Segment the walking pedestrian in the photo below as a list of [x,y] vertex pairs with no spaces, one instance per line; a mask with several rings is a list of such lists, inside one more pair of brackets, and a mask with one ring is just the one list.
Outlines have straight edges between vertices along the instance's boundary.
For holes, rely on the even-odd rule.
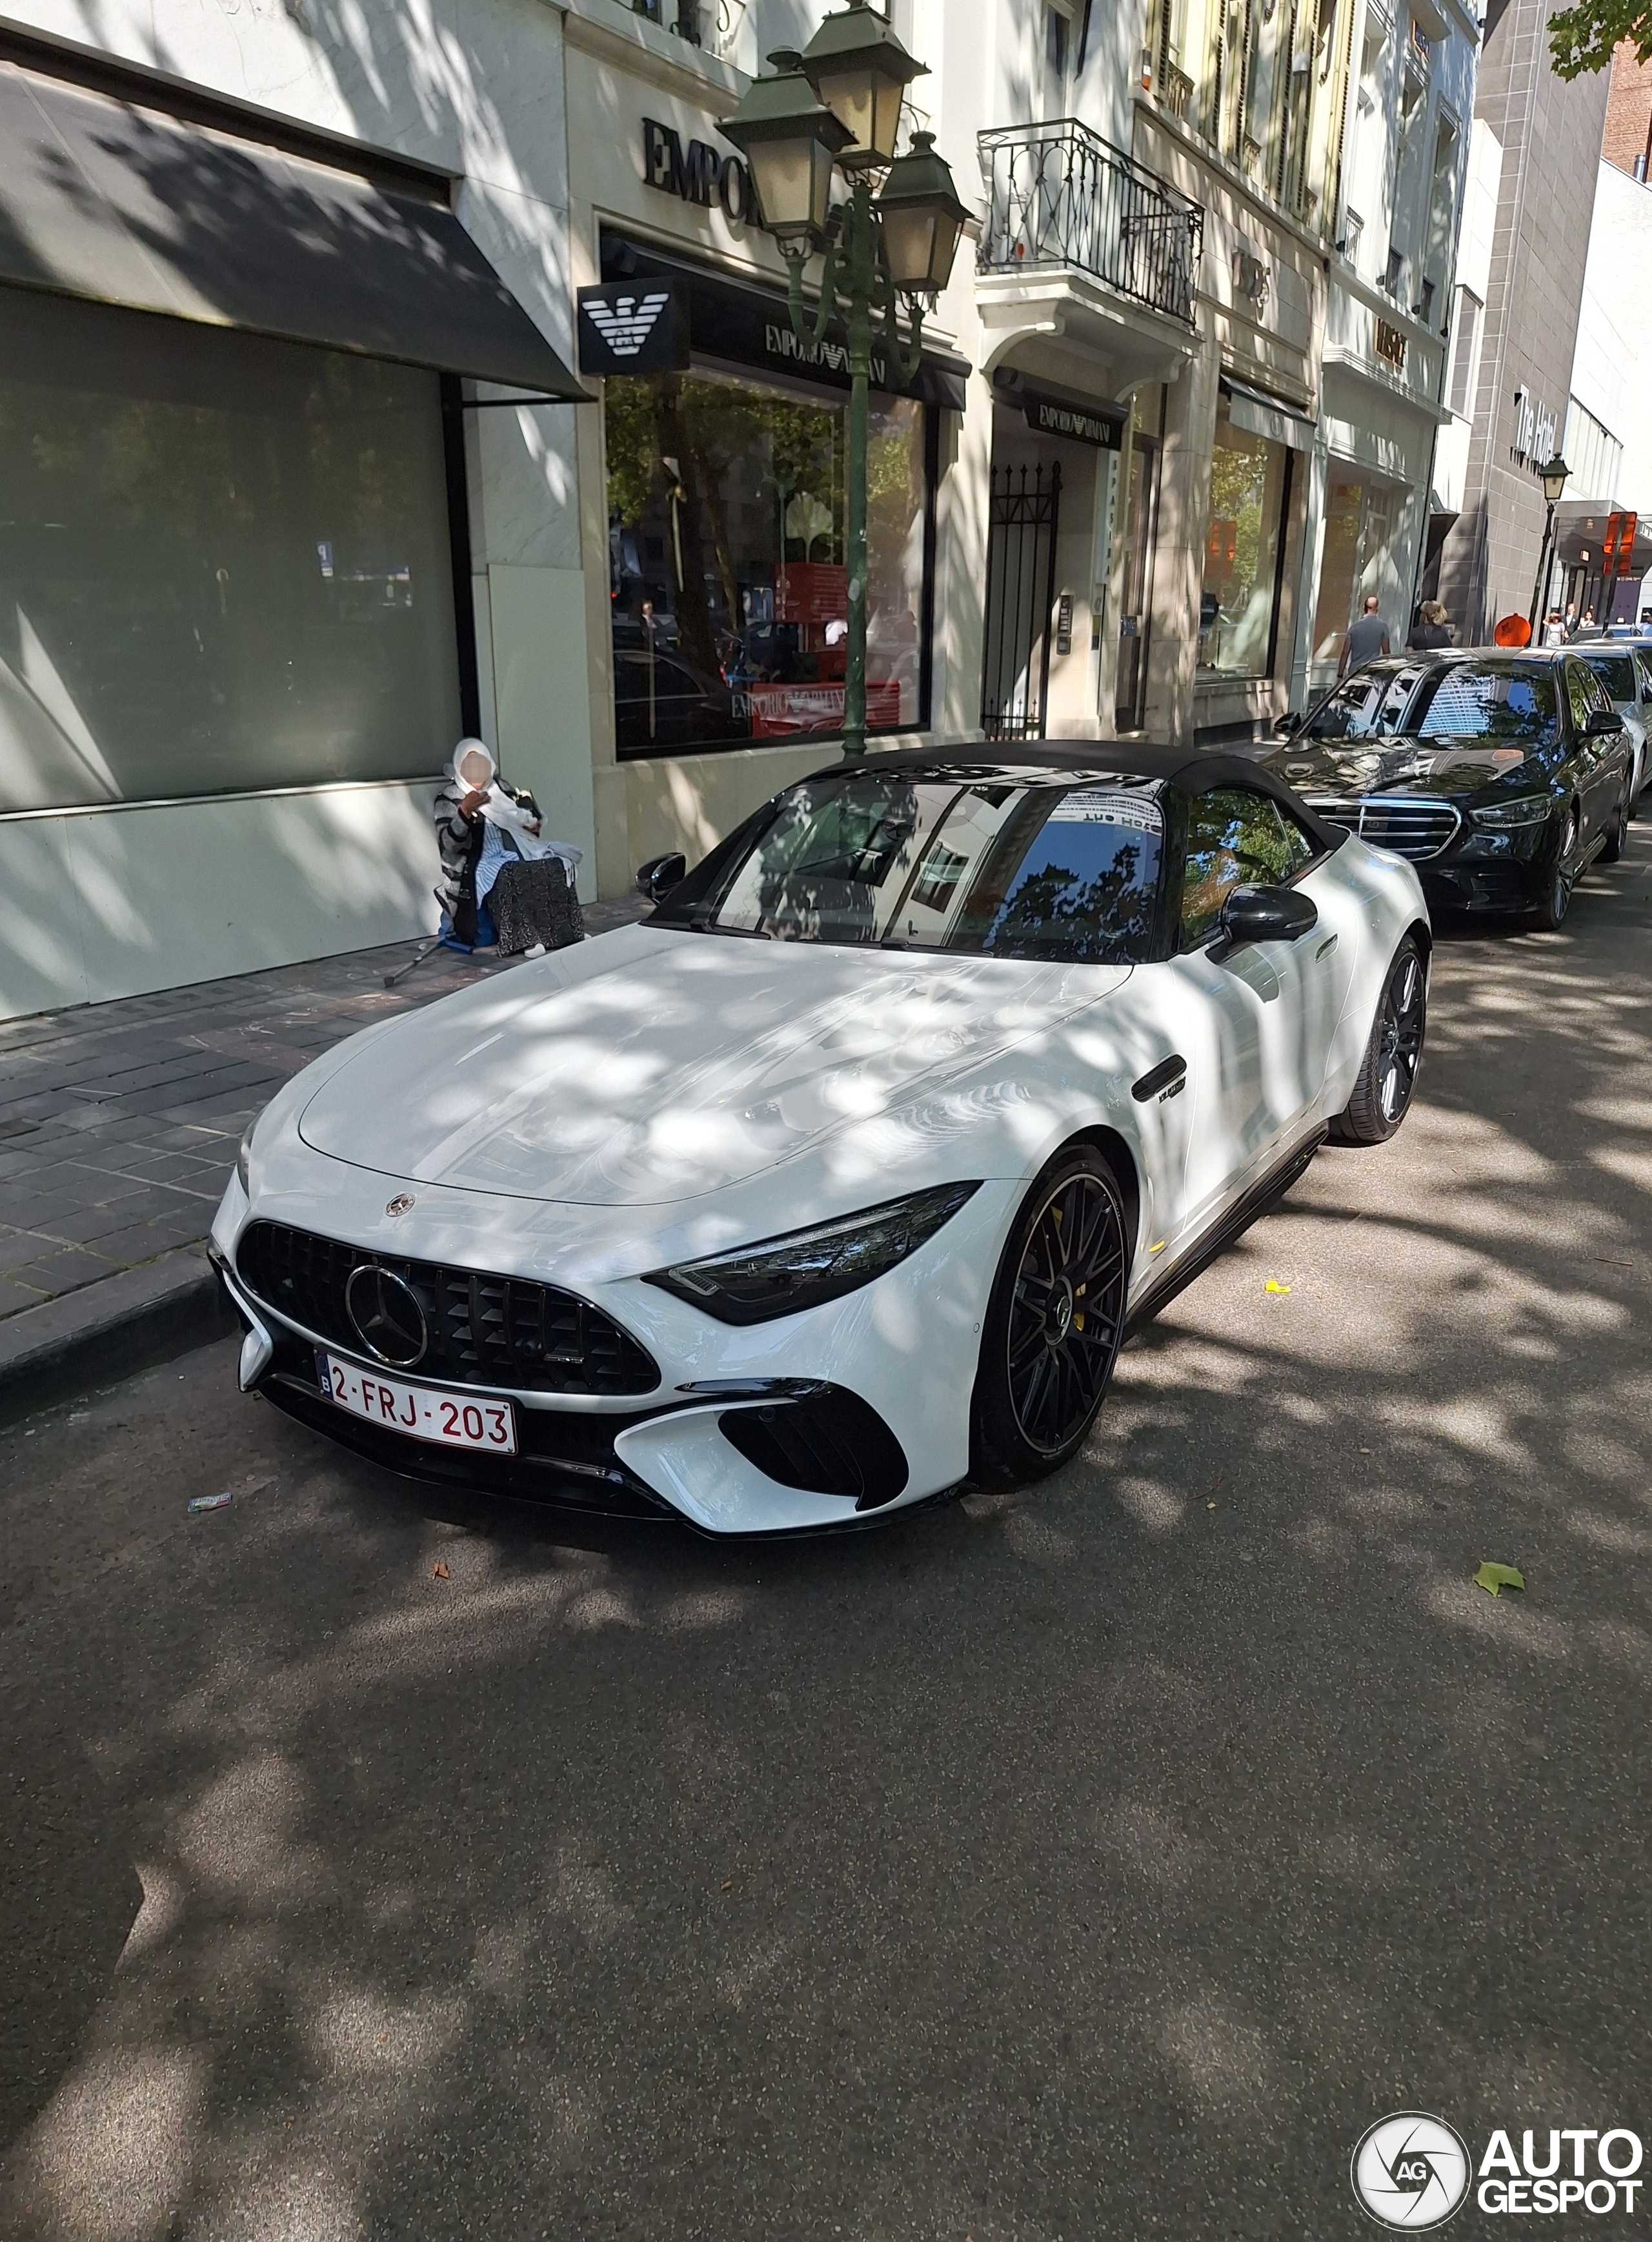
[[1548,648],[1559,647],[1566,642],[1567,630],[1559,610],[1551,609],[1545,621],[1542,640],[1542,644]]
[[1437,599],[1421,602],[1418,621],[1414,625],[1407,641],[1407,650],[1433,650],[1450,647],[1454,641],[1446,608]]
[[1373,594],[1366,596],[1361,614],[1350,627],[1344,642],[1339,669],[1339,677],[1377,656],[1392,652],[1387,628],[1380,614],[1379,598]]

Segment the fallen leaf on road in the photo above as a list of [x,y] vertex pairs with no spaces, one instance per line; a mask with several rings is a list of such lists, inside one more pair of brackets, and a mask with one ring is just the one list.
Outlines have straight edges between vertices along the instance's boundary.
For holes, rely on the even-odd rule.
[[1526,1584],[1522,1574],[1516,1568],[1487,1561],[1482,1563],[1474,1576],[1474,1583],[1496,1598],[1505,1588],[1524,1592]]
[[722,1883],[720,1888],[722,1892],[727,1893],[732,1890],[732,1879]]
[[1270,1279],[1266,1282],[1265,1290],[1267,1293],[1279,1294],[1288,1294],[1292,1288],[1288,1284],[1283,1284],[1274,1279]]
[[445,1562],[438,1561],[433,1567],[433,1580],[449,1580],[449,1569]]

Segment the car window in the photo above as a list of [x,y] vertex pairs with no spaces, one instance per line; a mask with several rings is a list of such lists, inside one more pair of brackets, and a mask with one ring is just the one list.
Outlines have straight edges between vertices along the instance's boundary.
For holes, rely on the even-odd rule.
[[1559,737],[1559,705],[1553,668],[1534,664],[1478,661],[1450,665],[1424,681],[1408,728],[1418,736],[1522,740],[1535,745],[1555,745]]
[[[903,941],[943,939],[945,947],[1000,956],[1093,963],[1135,963],[1151,957],[1162,849],[1163,814],[1153,797],[1098,784],[1052,795],[1048,789],[1014,806],[981,855],[979,869],[942,926],[926,925],[923,913],[931,863],[928,856],[894,931]],[[967,796],[931,845],[944,880],[953,880],[955,829],[970,815]]]
[[1580,662],[1569,662],[1565,665],[1565,680],[1573,733],[1579,737],[1582,735],[1594,712],[1594,701],[1588,688],[1590,681],[1589,673]]
[[1634,701],[1637,696],[1634,662],[1631,655],[1586,655],[1585,665],[1602,683],[1608,698],[1615,702],[1625,703]]
[[1419,673],[1414,665],[1397,667],[1383,664],[1362,669],[1343,681],[1310,717],[1298,736],[1330,741],[1378,736],[1397,731]]
[[1314,853],[1306,836],[1272,798],[1245,789],[1229,787],[1195,797],[1190,805],[1180,928],[1180,945],[1185,949],[1203,941],[1216,929],[1227,895],[1239,884],[1276,884],[1289,879]]
[[667,922],[790,940],[896,945],[1072,963],[1138,963],[1153,955],[1162,857],[1163,817],[1156,787],[1127,776],[1096,776],[1078,783],[1005,776],[970,782],[964,774],[908,776],[859,772],[803,782],[775,799],[715,883],[691,875],[660,916]]

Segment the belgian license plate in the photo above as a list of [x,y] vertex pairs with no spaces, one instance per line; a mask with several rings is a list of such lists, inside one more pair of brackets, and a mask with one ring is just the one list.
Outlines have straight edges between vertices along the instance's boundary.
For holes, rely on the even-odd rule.
[[361,1420],[420,1441],[496,1454],[517,1453],[514,1412],[510,1402],[416,1386],[318,1352],[318,1373],[322,1393],[338,1406]]

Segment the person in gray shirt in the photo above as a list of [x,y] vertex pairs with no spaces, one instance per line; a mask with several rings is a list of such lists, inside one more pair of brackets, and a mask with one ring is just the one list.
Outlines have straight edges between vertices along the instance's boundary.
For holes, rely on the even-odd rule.
[[1380,601],[1375,594],[1367,596],[1360,616],[1351,625],[1345,641],[1339,669],[1340,676],[1380,654],[1385,655],[1391,652],[1388,629],[1380,613]]

